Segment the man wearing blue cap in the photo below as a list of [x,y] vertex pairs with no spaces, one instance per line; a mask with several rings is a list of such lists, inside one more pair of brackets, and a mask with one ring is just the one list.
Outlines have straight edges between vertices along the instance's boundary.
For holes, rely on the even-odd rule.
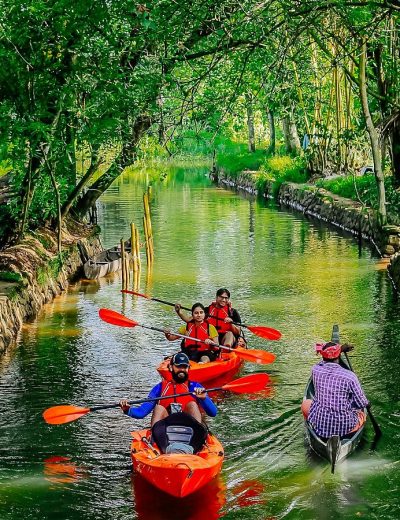
[[[190,365],[188,356],[183,351],[172,356],[169,366],[169,370],[171,374],[171,381],[163,380],[152,389],[148,396],[152,401],[144,403],[137,407],[130,407],[126,400],[120,400],[120,406],[125,414],[137,419],[144,418],[153,410],[151,422],[153,438],[163,453],[195,453],[200,450],[207,436],[207,430],[202,423],[200,406],[208,416],[214,417],[217,413],[217,409],[214,403],[208,396],[206,391],[199,383],[188,381]],[[175,439],[171,433],[171,426],[173,431],[181,428],[185,432],[189,430],[190,443],[183,445],[179,442],[170,442]],[[187,394],[191,395],[176,396],[176,394]],[[182,438],[182,432],[177,438]],[[165,398],[171,395],[171,399]],[[186,451],[190,444],[189,451]],[[165,397],[157,401],[161,397]]]
[[201,422],[201,412],[199,406],[203,409],[206,414],[214,418],[217,413],[217,409],[214,403],[208,396],[203,386],[196,382],[188,381],[190,365],[189,359],[186,354],[179,352],[172,357],[168,368],[171,374],[171,381],[162,380],[160,383],[153,387],[148,396],[151,399],[190,392],[193,394],[180,397],[173,397],[157,401],[146,402],[137,407],[130,407],[126,400],[121,400],[120,405],[124,413],[130,417],[140,419],[145,417],[152,411],[151,427],[158,421],[167,417],[177,409],[193,417],[199,422]]

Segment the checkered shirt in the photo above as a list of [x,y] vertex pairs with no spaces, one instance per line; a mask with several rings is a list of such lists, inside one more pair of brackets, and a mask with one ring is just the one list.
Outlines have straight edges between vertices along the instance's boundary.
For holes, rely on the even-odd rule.
[[315,390],[315,395],[310,410],[308,419],[312,427],[317,434],[322,437],[327,438],[333,435],[337,435],[342,436],[348,434],[356,425],[358,421],[357,410],[363,409],[368,403],[356,375],[351,371],[342,367],[336,363],[322,361],[313,367],[312,374]]

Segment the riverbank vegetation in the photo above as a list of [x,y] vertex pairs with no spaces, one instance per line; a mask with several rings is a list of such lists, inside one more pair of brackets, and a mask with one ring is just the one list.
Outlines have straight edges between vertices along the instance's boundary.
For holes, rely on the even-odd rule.
[[[387,197],[394,209],[400,184],[399,20],[400,4],[397,0],[349,2],[345,0],[286,2],[275,0],[239,2],[231,1],[179,3],[168,0],[155,0],[147,3],[85,1],[73,5],[65,0],[43,2],[2,0],[0,19],[0,123],[2,131],[0,138],[0,218],[2,245],[20,240],[27,230],[44,225],[60,230],[69,214],[84,220],[102,195],[125,168],[145,156],[180,156],[188,150],[195,154],[207,154],[226,168],[260,169],[265,176],[320,179],[338,174],[353,177],[366,165],[372,172],[371,193],[364,202],[376,205],[382,225],[387,221]],[[239,142],[245,131],[248,151]],[[289,174],[282,173],[282,164],[287,164]],[[282,156],[295,158],[289,164]]]

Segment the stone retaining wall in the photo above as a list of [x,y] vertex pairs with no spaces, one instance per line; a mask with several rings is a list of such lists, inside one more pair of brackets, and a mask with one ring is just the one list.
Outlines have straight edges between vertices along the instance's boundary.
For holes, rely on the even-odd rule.
[[246,171],[234,178],[221,171],[213,176],[214,180],[220,184],[242,190],[252,194],[270,198],[274,197],[282,204],[293,208],[305,214],[327,222],[363,238],[371,242],[381,256],[391,258],[389,269],[390,276],[398,292],[400,292],[400,227],[391,225],[386,226],[382,229],[379,228],[375,211],[364,207],[361,203],[338,196],[321,188],[308,184],[283,183],[279,188],[272,182],[263,183],[263,194],[259,191],[257,184],[258,172]]
[[0,252],[0,271],[3,279],[8,275],[14,276],[15,281],[0,281],[0,354],[4,353],[8,347],[12,345],[17,338],[23,322],[36,317],[43,305],[51,300],[66,289],[70,280],[78,274],[87,257],[95,255],[102,249],[98,238],[90,235],[83,238],[75,236],[65,229],[63,233],[63,262],[62,269],[59,268],[56,239],[52,232],[42,230],[34,236],[30,236],[22,243]]

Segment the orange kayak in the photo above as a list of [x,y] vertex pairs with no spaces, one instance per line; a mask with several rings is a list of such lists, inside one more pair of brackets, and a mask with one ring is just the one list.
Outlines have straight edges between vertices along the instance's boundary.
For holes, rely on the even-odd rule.
[[[229,373],[233,375],[238,371],[243,362],[242,359],[233,352],[222,354],[220,358],[215,361],[207,363],[198,363],[190,360],[190,380],[202,383],[216,379]],[[169,359],[165,359],[158,367],[157,370],[162,377],[167,380],[171,379],[170,373],[168,369]]]
[[207,484],[220,472],[223,463],[224,455],[222,444],[213,435],[209,434],[205,445],[201,451],[196,454],[161,454],[156,445],[150,444],[151,430],[147,429],[132,432],[131,455],[134,470],[154,486],[168,494],[179,498],[187,496],[195,492]]

